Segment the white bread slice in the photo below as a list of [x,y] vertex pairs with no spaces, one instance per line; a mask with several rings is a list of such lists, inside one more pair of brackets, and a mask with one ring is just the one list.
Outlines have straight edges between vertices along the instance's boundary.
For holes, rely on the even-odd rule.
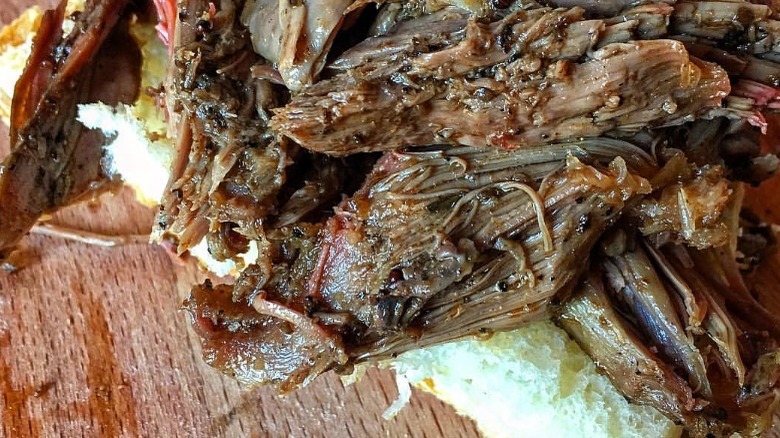
[[509,332],[495,334],[487,340],[468,339],[412,351],[400,355],[391,365],[398,374],[419,388],[432,393],[455,408],[457,412],[473,419],[482,433],[489,438],[516,437],[581,437],[664,438],[679,437],[683,430],[653,408],[629,403],[597,369],[593,362],[565,332],[550,322],[540,322]]
[[[656,410],[628,403],[568,336],[549,321],[505,333],[499,333],[486,340],[468,339],[405,353],[387,365],[395,369],[401,382],[407,381],[453,405],[458,412],[473,419],[486,437],[680,437],[681,430]],[[107,147],[107,168],[119,175],[134,189],[142,202],[155,204],[164,190],[172,157],[171,142],[164,138],[165,121],[149,96],[143,93],[136,105],[112,108],[102,104],[83,105],[78,118],[88,126],[103,129],[109,135],[117,135],[116,140]],[[37,26],[41,11],[33,9],[0,33],[0,90],[13,90],[13,84],[21,73],[29,50],[30,34]],[[143,88],[159,86],[165,71],[166,51],[155,37],[152,26],[134,26],[134,35],[140,42],[145,56]],[[199,259],[205,268],[219,275],[236,274],[241,266],[214,260],[208,253],[205,243],[201,243],[190,251]],[[0,94],[0,108],[10,108],[10,93]],[[257,245],[244,258],[248,264],[257,257]],[[15,43],[2,46],[4,40]]]

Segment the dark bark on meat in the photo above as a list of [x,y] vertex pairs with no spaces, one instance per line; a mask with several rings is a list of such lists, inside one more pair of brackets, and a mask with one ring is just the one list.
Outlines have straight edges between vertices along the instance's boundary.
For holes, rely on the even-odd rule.
[[176,163],[156,223],[157,238],[168,236],[177,239],[179,252],[186,251],[207,236],[212,254],[219,259],[231,259],[237,257],[236,248],[230,240],[261,239],[263,235],[263,220],[276,212],[275,199],[285,179],[285,168],[289,163],[286,145],[276,141],[266,127],[266,111],[278,104],[274,87],[266,78],[255,78],[256,67],[267,67],[259,57],[251,52],[249,37],[238,21],[241,2],[222,2],[219,10],[210,11],[209,2],[193,0],[179,16],[175,46],[166,84],[169,118],[177,139]]
[[[363,151],[395,149],[410,145],[448,142],[481,147],[520,148],[573,137],[596,136],[609,131],[633,132],[645,127],[681,124],[716,108],[729,91],[728,77],[720,67],[690,58],[680,43],[665,40],[609,44],[592,52],[603,35],[610,35],[603,20],[581,21],[581,10],[539,10],[519,11],[489,26],[466,20],[465,29],[430,33],[430,41],[423,40],[421,45],[410,44],[408,37],[417,33],[394,34],[372,40],[344,55],[344,61],[335,61],[334,66],[349,69],[330,80],[321,81],[293,98],[288,105],[277,110],[271,125],[309,150],[335,155],[345,155]],[[584,62],[570,62],[588,54]]]
[[126,0],[89,1],[69,36],[60,37],[65,1],[57,10],[46,12],[36,38],[32,56],[15,89],[11,130],[12,151],[3,164],[0,178],[0,259],[4,258],[30,229],[42,214],[51,212],[98,190],[106,181],[99,164],[106,139],[100,132],[88,130],[76,120],[77,104],[101,102],[111,105],[134,102],[139,92],[141,55],[137,45],[128,32],[129,19],[121,18],[127,4]]
[[[645,154],[621,142],[598,142],[529,149],[526,154],[492,150],[434,148],[425,151],[387,154],[376,166],[363,188],[343,203],[318,234],[300,229],[274,250],[276,261],[269,270],[261,266],[250,268],[238,281],[231,296],[247,311],[250,302],[262,316],[257,341],[246,354],[260,358],[253,369],[238,367],[230,360],[218,360],[213,364],[244,381],[273,384],[283,391],[294,389],[328,367],[348,370],[351,363],[388,358],[410,349],[472,335],[515,328],[546,315],[550,300],[563,297],[571,287],[594,241],[636,195],[649,191],[647,181],[631,173],[653,168]],[[277,332],[305,338],[313,347],[300,354],[276,356],[270,353],[284,347],[273,343],[289,340]],[[595,164],[617,150],[635,152],[627,155],[630,168],[619,158],[607,168],[586,166],[570,153]],[[210,304],[203,308],[196,289],[188,307],[196,322],[215,309]],[[277,368],[297,370],[282,382],[264,377]],[[208,337],[203,339],[208,352],[239,347],[212,343]],[[229,289],[220,289],[218,295],[229,296]]]

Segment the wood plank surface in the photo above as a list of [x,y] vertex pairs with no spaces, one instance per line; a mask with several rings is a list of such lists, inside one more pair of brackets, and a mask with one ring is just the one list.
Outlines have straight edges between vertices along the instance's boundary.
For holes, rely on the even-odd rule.
[[[30,257],[29,266],[11,275],[0,274],[0,437],[137,437],[381,437],[478,437],[474,424],[431,396],[416,391],[409,406],[390,422],[380,416],[397,395],[391,372],[372,370],[358,383],[347,388],[332,373],[318,379],[311,385],[282,399],[266,388],[245,391],[201,362],[199,343],[178,307],[182,296],[200,275],[192,265],[172,260],[162,248],[146,245],[101,248],[40,236],[29,236],[24,242]],[[99,203],[74,206],[56,215],[55,222],[103,233],[147,233],[154,212],[135,203],[128,190],[116,195],[104,195]],[[29,0],[0,0],[0,23],[8,22],[34,2]],[[8,131],[0,127],[0,157],[8,152]],[[769,190],[773,204],[778,193]],[[48,0],[42,6],[54,4]]]

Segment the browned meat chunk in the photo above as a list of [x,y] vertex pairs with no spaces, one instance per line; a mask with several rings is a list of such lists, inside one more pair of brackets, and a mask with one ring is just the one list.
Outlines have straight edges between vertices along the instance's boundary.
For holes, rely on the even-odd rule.
[[167,109],[176,140],[176,157],[171,180],[163,198],[161,211],[156,220],[157,238],[170,237],[177,241],[179,252],[184,252],[207,237],[211,246],[225,248],[213,254],[220,259],[235,257],[243,248],[230,242],[258,239],[263,235],[263,219],[276,211],[275,199],[285,180],[285,169],[290,160],[286,145],[278,142],[266,128],[265,111],[277,104],[277,92],[268,79],[255,78],[252,71],[267,66],[251,49],[249,38],[237,19],[242,3],[222,2],[217,11],[210,2],[195,0],[188,3],[187,14],[179,14],[178,30],[166,87]]
[[[347,370],[352,363],[389,357],[404,351],[471,335],[514,328],[546,315],[550,300],[563,297],[573,284],[594,241],[634,197],[650,190],[646,180],[632,172],[652,170],[653,166],[645,154],[622,143],[606,140],[530,149],[524,153],[468,148],[430,148],[423,151],[387,154],[379,162],[362,189],[341,204],[335,216],[321,226],[293,228],[270,252],[277,255],[270,272],[261,266],[248,268],[232,290],[223,286],[213,291],[226,306],[235,306],[256,319],[245,353],[260,360],[239,366],[229,352],[238,347],[225,332],[233,327],[230,322],[216,324],[219,334],[203,336],[209,362],[242,380],[273,384],[283,391],[291,390],[328,368]],[[210,294],[210,288],[198,287],[186,305],[196,322],[220,313],[218,304],[198,298]],[[309,346],[293,354],[275,355],[292,336]],[[636,153],[628,156],[629,168],[620,157],[607,166],[596,164],[619,149]],[[273,370],[295,369],[280,381]]]
[[622,392],[632,401],[652,406],[686,427],[692,437],[743,435],[754,435],[757,417],[771,407],[780,372],[780,364],[776,360],[780,345],[776,334],[767,337],[767,331],[776,332],[780,326],[779,319],[751,297],[748,291],[739,291],[739,302],[733,300],[737,287],[726,280],[735,264],[734,257],[723,255],[724,247],[690,251],[681,245],[665,245],[660,249],[619,229],[603,241],[601,256],[596,256],[590,274],[568,302],[562,305],[557,321],[584,349]]
[[241,17],[243,23],[251,33],[254,50],[278,67],[279,72],[285,84],[290,90],[297,91],[310,84],[315,80],[325,64],[326,58],[338,31],[342,26],[349,8],[353,5],[354,0],[318,0],[303,2],[284,2],[264,0],[251,0],[246,3]]
[[12,151],[3,163],[0,174],[0,259],[6,257],[23,236],[29,231],[41,215],[73,202],[98,188],[106,180],[102,173],[100,163],[106,140],[100,132],[88,130],[76,120],[77,104],[101,101],[112,106],[120,102],[132,103],[139,93],[141,52],[128,32],[128,19],[122,16],[127,4],[126,0],[96,0],[88,2],[71,33],[63,38],[61,30],[65,1],[54,11],[46,12],[34,41],[33,55],[15,89],[11,129]]
[[[497,22],[486,25],[465,21],[466,30],[428,34],[432,40],[410,45],[410,34],[395,34],[367,41],[372,51],[359,47],[334,64],[347,70],[331,79],[320,82],[293,97],[289,104],[276,110],[271,126],[309,150],[334,155],[346,155],[358,152],[396,149],[404,146],[444,142],[475,146],[514,149],[570,138],[600,135],[609,131],[632,132],[643,128],[681,124],[720,106],[730,89],[727,75],[720,67],[690,57],[680,42],[666,40],[615,42],[593,51],[606,25],[601,21],[581,21],[581,11],[543,10],[519,11]],[[572,62],[587,54],[583,62]]]

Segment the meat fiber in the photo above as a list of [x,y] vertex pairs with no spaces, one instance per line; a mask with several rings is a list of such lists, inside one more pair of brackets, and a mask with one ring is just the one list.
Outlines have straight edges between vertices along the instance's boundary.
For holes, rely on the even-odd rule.
[[329,51],[338,31],[343,24],[348,11],[355,0],[318,0],[303,2],[296,2],[261,0],[249,0],[244,6],[240,19],[250,33],[254,50],[276,66],[285,84],[290,90],[298,91],[313,83],[324,66]]
[[[581,7],[593,15],[607,17],[616,15],[620,12],[643,3],[650,3],[643,0],[550,0],[549,3],[561,7]],[[666,1],[666,3],[675,3],[673,1]]]
[[597,275],[591,275],[583,282],[570,301],[566,304],[558,322],[583,349],[589,355],[596,361],[617,388],[634,402],[652,405],[669,417],[682,423],[697,406],[690,387],[667,365],[656,357],[632,331],[616,311],[605,291],[602,279]]
[[[357,364],[389,360],[411,349],[516,328],[535,320],[552,318],[569,333],[629,400],[655,407],[696,437],[754,435],[764,430],[780,384],[778,293],[758,301],[745,272],[759,266],[774,242],[769,227],[742,210],[743,181],[759,185],[780,165],[771,133],[780,107],[780,27],[773,1],[553,1],[413,0],[372,5],[368,0],[292,2],[187,0],[178,4],[155,0],[161,19],[158,27],[171,52],[163,99],[177,155],[155,224],[156,239],[173,239],[180,253],[204,242],[212,259],[236,262],[240,276],[194,286],[184,305],[202,342],[205,362],[247,385],[266,384],[289,393],[329,370],[349,375]],[[128,36],[124,1],[104,0],[88,4],[71,36],[60,38],[63,7],[45,15],[28,68],[17,86],[11,130],[15,149],[0,173],[0,257],[4,257],[38,217],[88,192],[102,178],[97,164],[104,138],[73,122],[77,103],[130,101],[137,95],[137,52]]]
[[[527,150],[523,153],[467,148],[429,148],[419,152],[389,153],[378,162],[363,188],[341,204],[336,214],[322,225],[294,228],[271,253],[278,254],[270,272],[259,266],[248,268],[234,287],[204,285],[195,289],[185,305],[203,336],[207,361],[246,383],[272,383],[284,392],[298,387],[328,368],[348,370],[352,363],[391,357],[404,351],[465,336],[510,329],[546,315],[551,299],[565,297],[595,240],[634,197],[650,190],[647,181],[633,172],[651,171],[653,163],[644,153],[618,141],[599,140]],[[240,339],[232,337],[235,314],[254,315]],[[249,365],[233,353],[242,347],[249,356],[263,358]],[[618,151],[635,151],[606,165],[604,158]]]
[[604,273],[606,289],[617,303],[633,316],[633,322],[648,336],[651,343],[668,357],[675,366],[684,369],[694,391],[710,397],[712,393],[711,386],[706,374],[704,359],[688,336],[677,314],[673,302],[660,278],[652,268],[650,261],[643,248],[624,233],[618,231],[604,241],[604,257],[599,265]]
[[[753,436],[757,418],[765,414],[774,400],[770,382],[777,384],[778,364],[774,362],[778,349],[777,338],[769,339],[758,334],[761,329],[753,324],[777,324],[774,316],[765,316],[767,310],[759,305],[751,305],[752,320],[736,318],[728,297],[731,293],[728,286],[708,277],[706,273],[727,268],[734,261],[717,261],[701,256],[717,252],[712,250],[690,252],[684,246],[668,245],[659,250],[647,242],[637,241],[619,229],[603,242],[604,258],[596,257],[590,274],[571,299],[562,306],[557,321],[586,351],[619,389],[632,401],[652,406],[686,427],[691,436],[729,436],[734,433]],[[755,388],[746,381],[759,375],[763,382]],[[753,337],[758,340],[758,345],[750,345]]]
[[[261,257],[231,284],[195,286],[185,305],[203,342],[205,361],[246,384],[271,384],[283,393],[304,385],[328,369],[347,375],[357,363],[388,360],[405,351],[469,336],[485,336],[543,318],[557,319],[629,400],[657,408],[697,437],[755,433],[767,425],[757,419],[771,407],[779,373],[776,365],[780,320],[752,296],[739,268],[753,265],[762,251],[737,252],[759,242],[739,226],[743,180],[758,184],[777,170],[779,159],[760,142],[778,102],[777,25],[769,7],[745,2],[558,2],[558,10],[534,3],[431,2],[425,0],[383,4],[360,43],[355,33],[336,40],[322,70],[305,76],[313,83],[293,88],[287,102],[272,109],[268,128],[277,138],[307,149],[303,160],[284,171],[291,179],[279,188],[281,212],[263,231]],[[347,190],[336,157],[373,159],[383,153],[358,191]],[[286,81],[266,64],[263,77]],[[276,36],[274,27],[252,38]],[[255,6],[255,20],[268,12]]]
[[[581,21],[581,10],[543,10],[518,11],[489,26],[467,20],[462,38],[455,32],[428,32],[430,39],[408,47],[416,30],[367,41],[374,53],[359,47],[334,64],[347,70],[294,96],[289,104],[276,110],[271,126],[309,150],[334,155],[380,150],[390,150],[410,145],[445,142],[482,147],[513,149],[569,138],[597,136],[610,131],[631,132],[647,127],[667,126],[687,122],[719,106],[730,89],[726,73],[720,67],[691,58],[680,43],[666,40],[615,42],[593,51],[606,24],[600,21]],[[582,62],[575,61],[589,53]]]

